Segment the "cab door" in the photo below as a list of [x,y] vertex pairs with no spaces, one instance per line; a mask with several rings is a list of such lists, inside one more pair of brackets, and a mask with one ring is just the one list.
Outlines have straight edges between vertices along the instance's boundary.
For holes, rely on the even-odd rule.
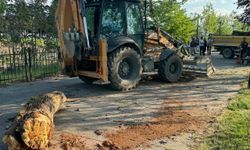
[[143,46],[144,40],[144,35],[143,22],[140,7],[140,3],[131,2],[127,2],[126,5],[126,9],[127,29],[127,33],[128,37],[132,38],[138,45],[142,51],[144,44]]

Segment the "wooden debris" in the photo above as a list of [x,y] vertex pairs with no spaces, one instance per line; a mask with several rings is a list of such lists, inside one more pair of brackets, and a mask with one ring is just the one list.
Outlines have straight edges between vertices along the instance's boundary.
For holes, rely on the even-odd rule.
[[7,144],[9,150],[14,150],[37,149],[43,149],[47,147],[53,131],[54,123],[53,119],[56,112],[62,108],[64,102],[66,102],[66,96],[61,92],[54,92],[42,95],[36,97],[32,97],[30,100],[19,113],[16,117],[9,130],[4,134],[3,138],[3,142]]

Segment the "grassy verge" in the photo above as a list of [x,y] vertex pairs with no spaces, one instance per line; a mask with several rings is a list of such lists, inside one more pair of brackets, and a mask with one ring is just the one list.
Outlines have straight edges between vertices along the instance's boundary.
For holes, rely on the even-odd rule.
[[[0,84],[6,83],[14,81],[24,81],[26,78],[26,70],[27,72],[29,75],[29,68],[27,68],[27,70],[24,69],[26,68],[17,68],[16,70],[4,71],[0,72]],[[40,78],[45,77],[58,73],[60,71],[60,67],[58,63],[53,63],[55,64],[41,65],[34,67],[32,67],[31,70],[32,78]]]
[[228,107],[224,112],[218,119],[218,128],[214,135],[210,136],[207,140],[205,145],[202,149],[222,149],[220,150],[229,149],[250,149],[250,90],[246,89],[242,89],[239,93],[230,103]]

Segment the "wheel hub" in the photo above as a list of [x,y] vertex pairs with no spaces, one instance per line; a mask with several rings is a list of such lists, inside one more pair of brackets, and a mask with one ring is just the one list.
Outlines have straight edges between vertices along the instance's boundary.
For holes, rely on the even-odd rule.
[[231,55],[231,51],[229,50],[225,50],[225,54],[228,56],[229,55]]
[[176,65],[175,64],[171,64],[169,70],[171,73],[175,73],[176,71]]
[[230,49],[224,49],[222,54],[223,54],[224,57],[229,58],[233,55],[233,51]]
[[130,67],[128,63],[129,62],[124,61],[120,63],[119,68],[119,73],[122,78],[124,78],[128,77],[130,71]]

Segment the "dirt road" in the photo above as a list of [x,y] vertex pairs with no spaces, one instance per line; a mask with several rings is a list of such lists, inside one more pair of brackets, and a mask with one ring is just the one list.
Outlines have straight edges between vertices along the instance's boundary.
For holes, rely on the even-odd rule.
[[[188,149],[195,143],[193,138],[198,134],[202,134],[206,131],[212,129],[211,126],[215,119],[227,105],[231,97],[238,92],[241,87],[243,81],[247,79],[247,75],[250,71],[250,67],[236,65],[234,60],[226,60],[222,58],[218,54],[214,54],[213,59],[217,72],[212,78],[208,79],[202,78],[192,79],[174,84],[165,84],[157,80],[142,82],[137,89],[126,92],[121,92],[113,91],[106,86],[92,85],[86,85],[79,80],[62,77],[29,83],[22,83],[0,88],[0,137],[12,118],[29,97],[54,90],[63,91],[72,102],[68,102],[63,110],[58,113],[55,119],[56,131],[50,146],[54,148],[60,145],[80,147],[86,149],[100,148],[119,149]],[[0,149],[5,149],[4,145],[0,141]]]

